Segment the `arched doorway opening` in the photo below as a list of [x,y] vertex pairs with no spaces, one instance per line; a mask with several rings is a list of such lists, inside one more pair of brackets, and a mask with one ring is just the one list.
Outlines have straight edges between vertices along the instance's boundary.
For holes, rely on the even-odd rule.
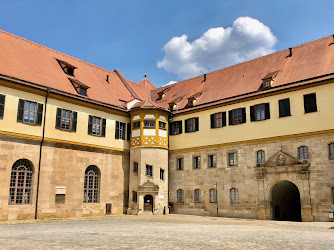
[[153,199],[152,195],[146,195],[144,198],[144,212],[153,212]]
[[300,194],[298,189],[296,185],[289,181],[281,181],[274,186],[272,192],[272,202],[273,220],[288,221],[301,221],[301,211]]

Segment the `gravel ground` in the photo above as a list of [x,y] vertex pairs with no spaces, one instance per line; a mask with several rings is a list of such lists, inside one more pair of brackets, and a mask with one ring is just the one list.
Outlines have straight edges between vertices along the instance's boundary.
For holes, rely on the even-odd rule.
[[80,249],[84,248],[113,249],[202,249],[320,249],[334,249],[334,222],[313,222],[309,223],[291,222],[265,221],[227,218],[204,217],[184,215],[152,216],[138,216],[117,215],[94,218],[68,219],[62,220],[45,220],[17,222],[0,222],[0,249],[16,249],[20,248],[31,249]]

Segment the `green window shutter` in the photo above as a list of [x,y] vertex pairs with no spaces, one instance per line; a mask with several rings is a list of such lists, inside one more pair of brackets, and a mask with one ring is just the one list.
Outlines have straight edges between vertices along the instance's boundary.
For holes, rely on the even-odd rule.
[[115,135],[115,139],[119,139],[119,130],[120,124],[117,120],[116,122]]
[[183,130],[182,129],[182,121],[178,121],[179,125],[179,134],[182,134]]
[[254,106],[250,106],[250,114],[251,122],[256,121],[255,112],[255,107]]
[[246,123],[246,108],[242,108],[242,123]]
[[23,116],[24,110],[25,100],[21,99],[19,99],[18,108],[17,121],[19,122],[23,122]]
[[106,133],[106,120],[104,117],[102,120],[102,132],[101,136],[105,137]]
[[128,123],[127,126],[127,140],[130,140],[131,136],[131,123]]
[[77,128],[77,112],[73,111],[72,114],[73,115],[72,122],[72,131],[75,132],[76,132]]
[[226,126],[226,112],[222,112],[222,125],[223,127]]
[[91,115],[89,115],[88,126],[88,134],[91,135],[92,135],[92,130],[93,116]]
[[199,131],[199,119],[197,116],[195,119],[195,131]]
[[123,133],[122,134],[122,138],[120,139],[125,140],[125,131],[126,133],[125,128],[125,123],[120,123],[120,124],[122,128]]
[[0,93],[0,119],[2,119],[4,115],[4,111],[5,99],[5,95],[1,95]]
[[210,123],[211,127],[210,125],[211,129],[214,128],[215,128],[215,123],[214,114],[211,114],[210,117]]
[[185,120],[185,133],[188,133],[188,120]]
[[61,108],[57,108],[56,119],[56,123],[55,127],[56,129],[60,129],[61,125],[61,118],[62,110]]
[[270,119],[270,104],[269,103],[265,103],[265,119]]
[[233,110],[229,111],[229,125],[234,125],[233,122]]
[[37,114],[36,125],[40,125],[42,124],[43,110],[43,104],[39,103],[38,102]]

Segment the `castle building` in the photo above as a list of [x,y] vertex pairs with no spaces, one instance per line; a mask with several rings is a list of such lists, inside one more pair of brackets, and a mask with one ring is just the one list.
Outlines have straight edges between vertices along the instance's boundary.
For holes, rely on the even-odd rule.
[[146,77],[139,83],[129,80],[118,70],[110,71],[0,30],[0,220],[11,220],[93,216],[108,214],[161,214],[173,213],[274,220],[305,221],[333,221],[334,195],[334,37],[330,36],[252,60],[163,87],[157,89]]

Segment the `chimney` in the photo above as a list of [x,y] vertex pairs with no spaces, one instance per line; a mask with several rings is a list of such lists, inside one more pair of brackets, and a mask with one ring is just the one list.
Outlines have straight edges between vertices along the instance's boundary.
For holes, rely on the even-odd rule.
[[285,58],[292,57],[292,48],[289,48],[289,55]]
[[150,90],[150,100],[152,100],[152,90]]
[[204,74],[204,77],[203,82],[207,81],[206,80],[206,74]]
[[106,75],[106,80],[109,84],[109,75]]

